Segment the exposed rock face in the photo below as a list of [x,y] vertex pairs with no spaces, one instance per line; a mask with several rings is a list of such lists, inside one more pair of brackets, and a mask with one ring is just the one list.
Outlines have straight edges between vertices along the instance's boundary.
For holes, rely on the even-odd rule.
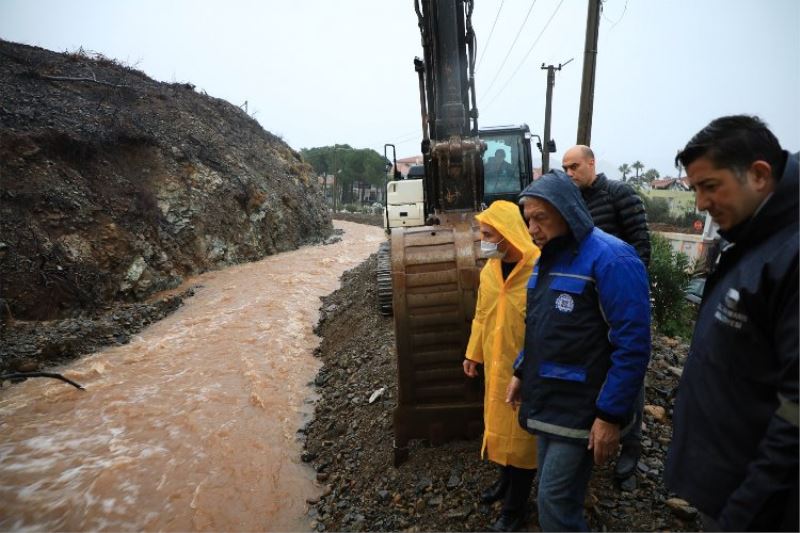
[[137,301],[157,291],[177,286],[185,276],[237,262],[249,261],[326,238],[332,230],[329,214],[309,167],[296,152],[237,107],[225,101],[197,93],[190,84],[164,84],[110,60],[81,53],[63,54],[0,40],[0,270],[3,311],[19,319],[47,319],[69,315],[115,301]]

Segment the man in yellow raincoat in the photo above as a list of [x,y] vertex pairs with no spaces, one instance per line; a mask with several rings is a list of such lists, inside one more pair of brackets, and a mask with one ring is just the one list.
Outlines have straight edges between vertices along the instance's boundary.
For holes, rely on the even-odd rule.
[[488,259],[480,274],[480,284],[474,320],[463,366],[466,376],[477,377],[477,364],[483,364],[485,377],[484,422],[485,427],[481,455],[502,466],[499,480],[480,495],[484,504],[503,499],[502,516],[491,526],[494,531],[514,531],[524,524],[527,502],[537,465],[536,438],[520,426],[516,408],[505,402],[506,388],[513,374],[513,363],[524,343],[527,283],[540,250],[533,244],[517,204],[500,199],[475,217],[480,224],[482,252]]

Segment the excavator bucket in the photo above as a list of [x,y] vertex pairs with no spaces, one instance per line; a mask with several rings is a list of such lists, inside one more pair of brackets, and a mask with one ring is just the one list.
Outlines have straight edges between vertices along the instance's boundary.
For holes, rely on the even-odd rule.
[[394,413],[394,462],[397,467],[406,459],[408,442],[412,439],[428,439],[434,446],[458,438],[473,438],[482,433],[483,383],[481,379],[471,379],[465,376],[462,365],[473,318],[479,281],[479,237],[473,212],[443,214],[440,225],[392,230],[391,247],[391,264],[398,374],[398,403]]

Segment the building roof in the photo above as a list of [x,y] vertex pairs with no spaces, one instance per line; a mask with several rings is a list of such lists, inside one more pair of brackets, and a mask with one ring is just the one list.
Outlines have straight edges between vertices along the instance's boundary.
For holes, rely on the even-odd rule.
[[691,190],[686,176],[681,178],[666,178],[653,180],[650,184],[651,188],[655,190],[682,190],[686,191]]

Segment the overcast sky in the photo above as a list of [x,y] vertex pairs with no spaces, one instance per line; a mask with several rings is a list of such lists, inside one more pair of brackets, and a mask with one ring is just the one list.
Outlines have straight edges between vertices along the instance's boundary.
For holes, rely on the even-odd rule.
[[[82,48],[119,60],[161,81],[191,82],[209,94],[247,107],[267,130],[282,137],[295,149],[341,143],[383,151],[384,142],[398,145],[398,158],[418,154],[420,137],[419,92],[412,59],[423,54],[412,0],[0,0],[0,38],[62,52]],[[800,0],[605,0],[600,28],[592,140],[602,170],[618,178],[617,166],[637,160],[665,175],[675,175],[672,158],[691,136],[716,116],[737,113],[758,114],[768,123],[786,149],[800,150]],[[546,74],[539,66],[575,59],[556,74],[552,134],[559,151],[550,158],[557,165],[565,148],[575,144],[588,0],[476,0],[473,20],[478,42],[476,83],[481,126],[528,122],[534,133],[543,134]]]

